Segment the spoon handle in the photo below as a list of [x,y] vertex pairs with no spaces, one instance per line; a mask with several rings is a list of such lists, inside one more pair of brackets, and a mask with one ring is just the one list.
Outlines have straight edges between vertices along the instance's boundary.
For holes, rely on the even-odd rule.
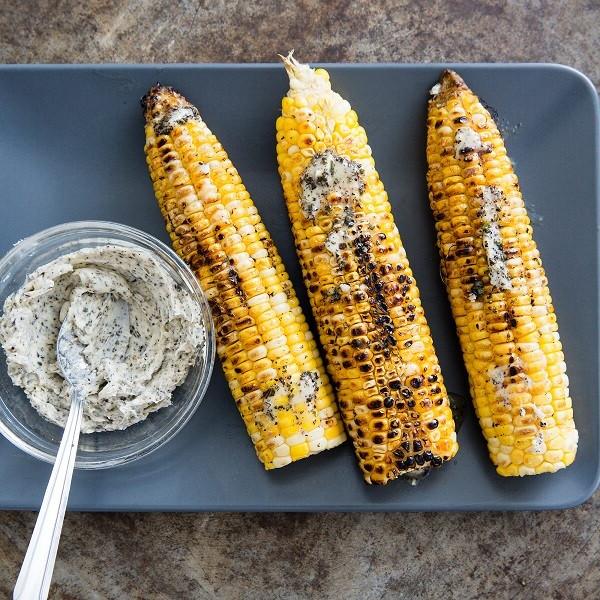
[[13,600],[45,600],[48,595],[66,508],[67,504],[78,445],[85,395],[75,388],[72,393],[71,408],[49,482],[46,490],[36,523],[13,593]]

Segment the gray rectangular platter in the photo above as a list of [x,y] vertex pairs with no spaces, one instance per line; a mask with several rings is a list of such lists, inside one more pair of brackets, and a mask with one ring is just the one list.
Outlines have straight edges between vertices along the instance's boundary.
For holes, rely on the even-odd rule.
[[[598,308],[598,201],[599,197],[598,98],[590,82],[575,70],[553,65],[455,65],[475,91],[498,111],[529,208],[551,286],[566,355],[580,443],[576,464],[554,475],[506,479],[495,475],[471,408],[459,436],[461,448],[457,458],[414,488],[400,480],[382,488],[364,485],[349,444],[276,471],[265,472],[257,459],[218,367],[203,404],[182,433],[156,453],[129,466],[105,471],[76,473],[69,505],[73,510],[180,511],[229,510],[369,511],[539,509],[574,506],[590,497],[599,480]],[[229,152],[277,244],[303,304],[308,307],[293,246],[275,163],[274,125],[287,84],[280,65],[151,65],[139,66],[0,66],[0,252],[5,252],[16,240],[65,221],[94,219],[111,220],[140,228],[168,242],[147,174],[143,152],[144,134],[139,98],[156,81],[178,87],[200,108],[201,114]],[[439,278],[433,224],[427,202],[424,153],[427,92],[445,65],[330,65],[332,83],[356,108],[367,133],[417,280],[449,390],[464,394],[468,391],[460,352],[443,286]],[[51,466],[34,460],[0,438],[0,508],[35,509],[39,506]]]

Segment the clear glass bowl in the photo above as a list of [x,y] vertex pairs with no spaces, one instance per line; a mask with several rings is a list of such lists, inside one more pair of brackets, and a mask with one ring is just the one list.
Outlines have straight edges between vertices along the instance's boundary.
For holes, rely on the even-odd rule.
[[[154,237],[130,227],[110,222],[88,221],[63,224],[43,231],[21,241],[0,260],[0,311],[7,296],[16,291],[23,283],[27,274],[62,255],[84,248],[110,244],[127,247],[137,247],[150,251],[181,287],[197,303],[206,331],[206,342],[195,364],[191,368],[184,383],[174,391],[172,404],[151,414],[143,421],[121,431],[81,434],[75,467],[85,469],[100,469],[125,464],[147,455],[172,439],[190,419],[202,401],[208,385],[213,367],[215,350],[214,327],[207,301],[193,273],[173,251]],[[31,405],[21,389],[13,385],[8,373],[4,352],[0,353],[0,433],[17,447],[35,457],[48,462],[54,462],[63,432],[61,428],[41,417]]]

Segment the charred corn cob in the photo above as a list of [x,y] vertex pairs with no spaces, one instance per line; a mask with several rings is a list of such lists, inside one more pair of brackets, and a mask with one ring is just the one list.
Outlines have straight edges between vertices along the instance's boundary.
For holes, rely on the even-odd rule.
[[432,88],[429,104],[427,145],[429,200],[435,218],[442,269],[469,377],[472,398],[492,461],[502,476],[523,476],[556,471],[571,464],[575,458],[577,439],[565,363],[547,281],[516,177],[502,138],[490,113],[456,73],[445,70],[439,83]]
[[267,469],[276,468],[343,443],[345,435],[329,382],[316,346],[280,257],[241,179],[221,145],[202,120],[197,109],[172,88],[156,86],[142,100],[146,122],[146,157],[156,196],[175,250],[195,272],[208,298],[216,325],[217,349],[230,388],[259,458]]
[[283,60],[290,79],[290,90],[282,102],[282,114],[277,120],[277,153],[280,175],[306,285],[347,430],[353,441],[360,466],[367,482],[384,484],[402,474],[438,465],[454,456],[458,447],[449,402],[414,278],[408,263],[383,185],[376,171],[366,135],[349,103],[331,89],[327,72],[299,64],[291,55]]

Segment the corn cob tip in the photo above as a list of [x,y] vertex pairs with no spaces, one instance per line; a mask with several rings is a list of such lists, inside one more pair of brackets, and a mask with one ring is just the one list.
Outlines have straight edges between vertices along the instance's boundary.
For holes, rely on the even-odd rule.
[[445,69],[442,73],[440,77],[440,84],[442,85],[442,89],[445,89],[459,87],[466,87],[465,83],[461,76],[455,71],[450,69]]
[[140,104],[142,109],[146,110],[149,101],[151,96],[155,95],[162,86],[158,80],[155,85],[150,88],[140,99]]
[[145,95],[141,96],[140,103],[144,111],[151,110],[158,101],[160,97],[165,91],[170,90],[175,91],[170,88],[166,86],[163,86],[160,82],[156,82],[156,84],[149,88]]
[[289,76],[294,76],[302,65],[293,57],[294,49],[291,49],[287,55],[278,54],[279,59],[281,60]]
[[305,93],[309,92],[318,95],[325,94],[331,91],[328,72],[321,68],[313,68],[308,64],[301,63],[294,58],[293,54],[294,50],[291,50],[287,56],[278,55],[283,63],[290,80],[290,89],[295,90],[301,90]]
[[162,85],[159,83],[151,87],[141,100],[141,104],[144,111],[144,115],[147,123],[152,125],[156,134],[161,135],[167,133],[176,125],[182,124],[191,119],[198,119],[199,115],[198,110],[179,92],[172,87]]
[[432,99],[439,103],[443,103],[447,101],[449,97],[457,93],[461,90],[468,89],[468,87],[458,73],[450,69],[447,69],[442,72],[438,82],[431,88],[430,92]]

